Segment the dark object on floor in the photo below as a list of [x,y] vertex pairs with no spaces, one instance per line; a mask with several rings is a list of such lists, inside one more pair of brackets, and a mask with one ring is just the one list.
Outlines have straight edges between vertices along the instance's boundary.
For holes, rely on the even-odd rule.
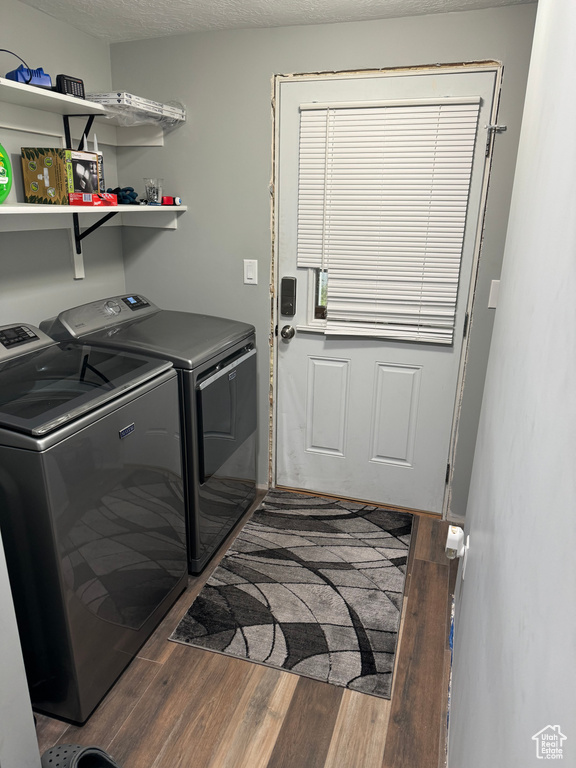
[[54,747],[44,753],[41,759],[41,764],[42,768],[121,768],[108,753],[97,747],[90,747],[78,745],[67,744],[63,744]]
[[236,539],[170,639],[185,644],[242,658],[380,697],[389,698],[401,612],[412,523],[411,514],[367,504],[282,491],[271,491]]

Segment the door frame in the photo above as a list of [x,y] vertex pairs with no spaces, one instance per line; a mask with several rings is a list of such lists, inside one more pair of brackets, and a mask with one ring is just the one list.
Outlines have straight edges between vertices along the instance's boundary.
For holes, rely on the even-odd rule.
[[[442,65],[437,64],[372,70],[358,70],[274,75],[272,79],[273,155],[271,189],[271,209],[272,251],[270,289],[271,293],[271,321],[270,344],[271,359],[269,453],[269,487],[275,487],[276,465],[278,347],[278,310],[279,282],[278,257],[278,207],[277,180],[279,176],[279,123],[281,86],[286,83],[316,80],[355,79],[374,77],[399,77],[409,75],[444,74],[493,72],[495,76],[494,94],[490,119],[490,126],[496,125],[503,77],[503,63],[493,60]],[[470,340],[475,297],[482,246],[487,199],[493,154],[494,131],[488,131],[488,125],[478,127],[486,132],[486,154],[477,222],[472,267],[466,307],[466,335],[461,350],[448,458],[449,469],[445,489],[441,519],[446,520],[450,510],[455,457]]]

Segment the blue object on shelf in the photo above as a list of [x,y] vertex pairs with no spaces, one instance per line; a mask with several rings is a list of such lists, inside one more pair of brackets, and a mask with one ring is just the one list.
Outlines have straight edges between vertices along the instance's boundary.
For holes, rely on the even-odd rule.
[[18,68],[6,74],[6,79],[25,84],[49,88],[52,88],[52,83],[50,75],[45,73],[42,68],[34,69],[31,70],[25,67],[21,64]]

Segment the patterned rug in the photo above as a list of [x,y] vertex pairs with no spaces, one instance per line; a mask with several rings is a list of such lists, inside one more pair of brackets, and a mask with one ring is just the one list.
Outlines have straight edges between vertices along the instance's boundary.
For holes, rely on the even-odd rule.
[[170,638],[174,641],[230,655],[389,699],[403,596],[412,521],[411,514],[353,502],[274,490],[270,492],[245,526]]

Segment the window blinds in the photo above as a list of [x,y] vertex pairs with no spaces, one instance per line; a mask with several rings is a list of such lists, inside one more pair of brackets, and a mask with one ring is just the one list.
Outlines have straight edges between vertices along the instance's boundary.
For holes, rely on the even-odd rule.
[[430,102],[396,102],[365,104],[314,104],[301,106],[298,214],[298,266],[321,269],[328,271],[328,289],[326,333],[448,344],[452,344],[460,267],[480,98],[460,100],[446,99]]

